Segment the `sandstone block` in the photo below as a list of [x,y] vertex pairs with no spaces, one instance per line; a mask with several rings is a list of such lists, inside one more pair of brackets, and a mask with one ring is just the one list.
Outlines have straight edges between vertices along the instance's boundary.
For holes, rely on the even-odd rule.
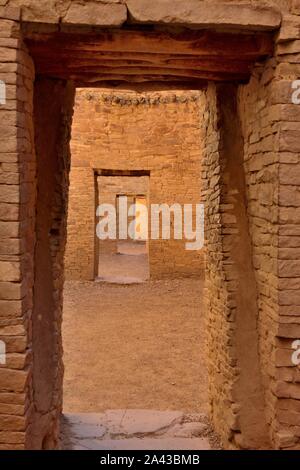
[[300,37],[300,28],[299,21],[297,17],[293,15],[284,15],[284,16],[281,28],[279,33],[278,42],[290,41],[295,39],[299,39]]
[[272,104],[292,104],[292,98],[294,90],[292,87],[292,84],[293,80],[282,80],[274,82],[271,86],[271,94]]
[[0,261],[0,277],[1,281],[17,282],[20,281],[20,264],[16,262]]
[[14,204],[0,203],[0,220],[9,221],[17,221],[19,218],[19,206],[16,204]]
[[278,447],[281,448],[286,448],[291,446],[295,444],[296,443],[296,439],[294,435],[290,432],[286,430],[281,430],[283,431],[278,431],[275,436],[275,439],[278,444]]
[[[0,368],[0,388],[1,392],[6,391],[23,392],[28,378],[28,373],[24,371],[5,369]],[[1,428],[1,415],[0,417],[0,430]]]
[[[3,404],[7,404],[23,406],[25,402],[25,398],[26,398],[24,393],[1,393],[0,391],[0,403]],[[5,414],[14,414],[12,413],[2,413]]]
[[280,137],[280,150],[298,153],[300,152],[300,148],[299,131],[297,130],[286,130],[281,132]]
[[21,432],[11,432],[1,431],[0,434],[0,444],[21,444],[25,442],[25,433]]
[[40,0],[37,2],[32,2],[27,5],[22,7],[22,20],[25,22],[32,22],[47,23],[45,24],[52,23],[58,23],[60,18],[58,11],[55,8],[54,3],[47,0]]
[[[22,370],[23,370],[27,362],[27,358],[26,354],[16,353],[8,353],[7,356],[6,361],[6,365],[9,369]],[[24,347],[23,350],[24,352]]]
[[127,10],[125,5],[119,4],[113,4],[97,3],[91,1],[84,4],[75,2],[72,3],[66,15],[62,20],[62,23],[68,25],[74,25],[78,24],[82,25],[99,26],[121,26],[127,19]]
[[23,416],[24,414],[24,407],[23,405],[19,405],[3,403],[1,401],[1,393],[0,396],[0,414],[8,415]]
[[299,426],[300,424],[300,413],[289,411],[278,411],[278,417],[280,422],[285,424]]
[[0,282],[0,299],[3,300],[19,300],[23,297],[22,291],[22,287],[20,283],[6,282]]
[[4,222],[0,221],[0,238],[17,238],[19,235],[19,223],[17,222],[8,221]]
[[[7,203],[18,203],[20,198],[20,194],[19,193],[20,187],[17,185],[1,185],[0,198],[0,202]],[[1,161],[1,156],[0,159]]]
[[300,400],[300,388],[298,384],[293,384],[282,382],[277,382],[275,389],[276,396],[280,398],[292,398],[298,400]]
[[8,239],[0,239],[0,254],[3,255],[17,255],[21,253],[20,239],[12,239],[14,238]]
[[281,21],[281,15],[278,11],[271,8],[256,5],[223,3],[194,0],[157,0],[126,0],[127,7],[134,22],[145,23],[160,23],[175,24],[196,25],[202,27],[225,28],[248,30],[273,30],[279,28]]
[[0,300],[0,316],[5,317],[17,317],[21,316],[22,308],[21,301],[12,301],[14,300],[8,301],[4,300]]
[[279,367],[293,367],[292,358],[293,351],[288,349],[277,349],[276,352],[275,356],[276,366]]
[[14,21],[10,20],[5,20],[1,19],[1,24],[0,37],[3,38],[8,38],[12,37],[16,38],[19,37],[19,30],[18,23]]
[[300,338],[300,324],[281,324],[283,323],[279,324],[278,332],[278,336],[281,337],[285,338],[296,339]]
[[17,21],[19,20],[21,15],[21,11],[20,8],[14,7],[7,5],[9,6],[1,6],[0,9],[0,16],[1,20],[2,18],[6,20],[13,20]]
[[279,55],[290,54],[298,54],[300,51],[300,40],[293,40],[295,41],[291,41],[285,42],[279,45],[277,51]]

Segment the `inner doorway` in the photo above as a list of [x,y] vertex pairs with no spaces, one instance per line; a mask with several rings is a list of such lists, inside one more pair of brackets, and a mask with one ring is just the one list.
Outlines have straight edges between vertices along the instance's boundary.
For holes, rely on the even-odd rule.
[[[97,178],[97,194],[99,209],[103,208],[102,212],[107,218],[109,209],[114,210],[116,217],[115,236],[104,231],[104,237],[98,241],[99,245],[98,249],[99,257],[98,273],[97,280],[101,282],[108,282],[120,284],[128,284],[146,282],[150,278],[149,260],[148,227],[149,183],[149,178],[148,174],[140,174],[137,172],[129,172],[111,171],[109,176],[105,171],[106,176],[100,174]],[[130,232],[128,237],[128,230],[122,229],[122,220],[120,217],[123,205],[126,205],[126,212],[130,212]]]
[[[209,448],[216,445],[208,417],[207,372],[204,357],[204,328],[203,303],[204,263],[202,250],[187,251],[185,236],[175,239],[175,214],[166,212],[165,219],[170,225],[170,239],[162,229],[155,240],[150,232],[149,215],[154,204],[165,208],[179,207],[183,219],[185,203],[194,206],[200,202],[201,180],[202,131],[200,125],[202,98],[200,91],[180,90],[152,92],[103,91],[99,90],[77,91],[71,148],[72,152],[68,234],[66,257],[67,277],[64,292],[64,318],[63,329],[65,376],[64,383],[64,437],[70,438],[65,447],[123,448],[127,446],[142,446],[160,448]],[[117,237],[98,239],[99,223],[104,221],[110,211],[117,216],[111,227]],[[93,256],[81,256],[87,245],[96,256],[97,274],[90,280],[82,267],[93,263]],[[124,238],[122,220],[124,203],[127,222]],[[123,104],[106,100],[115,94],[122,99]],[[83,429],[88,429],[94,436],[82,436]],[[80,235],[74,236],[74,226],[80,227]],[[106,432],[101,437],[97,432],[104,427]]]

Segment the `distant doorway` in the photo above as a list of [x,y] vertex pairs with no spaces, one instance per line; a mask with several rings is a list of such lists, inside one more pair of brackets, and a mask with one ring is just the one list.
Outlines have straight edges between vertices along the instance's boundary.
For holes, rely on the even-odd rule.
[[[98,281],[120,284],[132,284],[146,282],[150,278],[148,239],[148,219],[145,215],[147,212],[149,197],[149,176],[121,176],[117,173],[109,176],[98,176],[98,192],[99,204],[110,204],[114,206],[116,211],[116,240],[107,239],[99,241],[99,250]],[[119,217],[121,204],[125,199],[131,215],[129,222],[131,225],[131,236],[124,238],[119,223]]]

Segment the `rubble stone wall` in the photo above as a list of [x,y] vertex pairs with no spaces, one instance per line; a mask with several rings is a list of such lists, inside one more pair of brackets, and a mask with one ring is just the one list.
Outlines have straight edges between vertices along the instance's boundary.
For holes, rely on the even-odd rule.
[[[300,391],[299,368],[291,362],[292,341],[300,339],[299,281],[300,277],[299,238],[299,105],[291,102],[293,81],[299,79],[300,31],[300,0],[239,1],[195,0],[183,1],[165,0],[161,10],[158,2],[147,2],[149,7],[141,11],[139,6],[146,3],[137,0],[96,2],[26,0],[0,0],[0,80],[6,81],[7,103],[0,106],[0,126],[3,137],[0,149],[0,340],[5,342],[7,349],[7,365],[0,365],[0,449],[53,448],[57,446],[58,424],[62,395],[61,380],[62,376],[60,338],[61,289],[63,268],[61,260],[65,241],[64,228],[67,162],[60,153],[62,135],[57,136],[57,153],[66,166],[63,171],[55,158],[57,180],[49,193],[47,213],[55,218],[48,221],[50,230],[49,240],[45,236],[45,226],[42,240],[37,215],[37,170],[34,129],[33,103],[34,66],[22,39],[22,28],[29,30],[34,22],[36,29],[55,31],[70,27],[121,26],[129,17],[135,22],[190,25],[212,28],[222,27],[247,31],[251,24],[254,30],[276,29],[280,24],[279,16],[266,10],[264,5],[276,6],[283,16],[280,32],[275,37],[274,57],[257,66],[248,85],[241,85],[235,100],[222,107],[219,90],[209,87],[206,105],[193,104],[205,117],[206,153],[202,182],[204,195],[210,203],[207,232],[208,260],[206,264],[206,306],[211,414],[216,430],[221,434],[225,447],[246,447],[254,441],[248,441],[246,408],[256,407],[248,393],[241,395],[247,374],[251,377],[252,360],[245,364],[245,352],[240,353],[239,334],[244,337],[242,305],[238,303],[242,283],[240,259],[233,257],[232,240],[245,225],[245,209],[251,246],[247,245],[248,266],[247,273],[255,283],[251,305],[251,355],[258,351],[261,385],[264,396],[265,418],[271,445],[276,448],[300,449]],[[243,168],[244,188],[239,192],[238,205],[242,212],[235,213],[237,195],[226,179],[226,162],[232,161],[228,146],[223,147],[222,122],[228,122],[228,110],[235,106],[240,123],[234,118],[235,143],[243,139],[244,165],[240,165],[241,154],[239,149],[239,171]],[[84,255],[88,258],[86,278],[93,278],[94,236],[95,216],[89,209],[95,200],[95,176],[91,167],[79,164],[75,172],[82,185],[80,199],[85,198],[86,209],[76,226],[80,237],[88,225],[91,241]],[[39,240],[46,244],[47,272],[45,289],[39,290],[48,294],[51,311],[39,317],[38,302],[34,289],[42,280],[36,248]],[[37,342],[41,342],[47,329],[46,345],[55,345],[55,359],[51,364],[43,357],[44,352]],[[50,364],[49,376],[58,372],[49,389],[46,376],[38,374],[38,364]],[[60,129],[69,129],[71,112],[70,100],[61,96],[61,103],[69,103]],[[116,115],[130,108],[115,102]],[[159,122],[161,105],[150,104],[158,115],[152,117]],[[247,3],[257,8],[244,7],[246,13],[242,19],[238,9]],[[185,166],[186,162],[175,159],[174,168]],[[179,181],[174,177],[172,199]],[[190,149],[191,143],[187,132],[185,145]],[[146,157],[151,172],[152,154]],[[257,420],[259,433],[265,423]],[[65,158],[69,152],[64,138]],[[38,182],[42,191],[45,179]],[[234,203],[227,201],[227,195],[234,199]],[[38,328],[40,320],[45,328]],[[249,419],[252,431],[254,422]]]
[[[196,209],[195,205],[201,203],[201,188],[200,184],[202,140],[201,129],[203,95],[199,92],[146,94],[141,95],[103,92],[90,89],[77,92],[71,143],[72,159],[69,214],[68,245],[66,255],[66,270],[68,279],[93,279],[96,240],[95,221],[95,173],[100,170],[123,171],[149,171],[149,204],[193,204],[195,222]],[[170,240],[149,240],[149,252],[150,274],[152,278],[199,276],[203,275],[203,250],[186,251],[186,239],[175,240],[172,227]]]

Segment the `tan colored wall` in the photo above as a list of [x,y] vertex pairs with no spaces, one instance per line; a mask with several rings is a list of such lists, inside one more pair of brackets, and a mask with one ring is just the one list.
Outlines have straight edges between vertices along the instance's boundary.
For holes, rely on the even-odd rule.
[[[149,176],[100,176],[97,178],[98,190],[98,198],[99,204],[110,204],[114,206],[117,214],[117,219],[116,223],[117,229],[117,238],[114,240],[106,239],[108,240],[99,240],[99,255],[106,253],[116,253],[118,248],[119,227],[118,218],[117,197],[120,195],[125,195],[128,199],[128,207],[133,203],[131,199],[139,195],[144,195],[148,202],[149,196]],[[80,271],[80,266],[78,266],[78,270]]]
[[[244,447],[243,437],[248,435],[242,430],[243,424],[249,430],[251,421],[243,411],[243,399],[246,395],[243,372],[247,370],[246,362],[251,362],[251,371],[256,370],[251,349],[255,343],[259,352],[259,372],[254,375],[259,376],[264,396],[265,416],[272,444],[277,448],[299,448],[299,370],[292,362],[292,343],[299,335],[299,298],[297,292],[299,288],[298,217],[298,197],[299,131],[300,107],[292,103],[292,82],[299,78],[299,66],[292,54],[298,54],[295,38],[299,38],[299,19],[294,15],[285,20],[278,37],[275,58],[256,68],[248,85],[240,86],[238,94],[238,112],[244,144],[244,165],[245,191],[242,195],[247,204],[248,225],[251,241],[252,270],[255,277],[256,290],[253,314],[249,319],[249,303],[243,306],[239,303],[239,291],[242,287],[245,270],[240,271],[235,257],[241,232],[241,212],[237,210],[240,191],[236,179],[239,174],[238,160],[232,177],[226,173],[226,155],[223,150],[221,111],[226,114],[226,98],[229,92],[219,90],[220,109],[215,92],[211,88],[208,95],[207,122],[207,156],[204,160],[204,174],[203,189],[208,211],[206,219],[207,231],[206,297],[208,330],[211,332],[208,343],[209,375],[212,416],[224,440],[234,441]],[[242,332],[245,324],[249,327],[247,341]],[[222,256],[215,258],[215,251],[223,250]],[[216,350],[224,352],[223,356],[216,357]],[[259,410],[261,405],[255,401],[255,405]],[[249,292],[242,295],[245,301]],[[223,403],[231,404],[231,409]],[[248,381],[251,376],[248,370]]]
[[[15,44],[6,55],[7,62],[1,64],[1,79],[7,82],[7,103],[0,106],[0,124],[2,139],[0,150],[0,299],[0,340],[6,343],[7,361],[5,366],[0,366],[0,421],[3,432],[0,432],[0,450],[20,450],[31,446],[30,426],[33,412],[32,399],[33,392],[32,329],[32,317],[34,274],[35,214],[36,188],[36,175],[33,124],[33,90],[34,68],[25,46],[18,38],[18,22],[9,19],[4,22],[0,20],[0,42],[7,38]],[[6,48],[0,47],[0,61]],[[17,92],[16,83],[22,88],[22,94]]]
[[299,78],[300,67],[291,63],[296,60],[293,38],[298,37],[295,29],[296,17],[290,17],[290,23],[286,23],[279,36],[276,51],[276,59],[269,61],[265,67],[258,68],[249,85],[241,88],[239,99],[240,113],[245,139],[245,168],[247,179],[247,193],[250,228],[253,244],[253,257],[258,293],[258,317],[259,347],[263,380],[265,391],[266,414],[272,438],[278,447],[293,446],[299,448],[300,415],[299,372],[292,362],[292,342],[299,337],[300,329],[299,322],[299,297],[297,292],[299,288],[299,206],[298,189],[300,182],[298,169],[300,146],[299,141],[300,119],[300,106],[292,103],[292,81]]
[[[149,204],[200,204],[200,188],[202,132],[200,124],[202,117],[202,96],[199,92],[148,94],[141,95],[103,92],[94,90],[82,90],[77,93],[72,135],[72,158],[69,217],[68,243],[66,257],[66,270],[68,279],[94,279],[94,268],[93,264],[95,243],[95,228],[94,224],[95,204],[92,187],[86,187],[88,174],[93,186],[92,176],[95,170],[141,170],[150,172],[149,187]],[[201,276],[203,271],[203,251],[186,251],[185,246],[186,240],[149,240],[150,273],[152,278],[191,276]],[[80,180],[84,175],[85,183]]]
[[[270,60],[267,67],[254,72],[250,83],[239,96],[240,117],[245,141],[245,168],[246,195],[250,195],[249,210],[249,231],[255,256],[251,257],[258,295],[257,312],[261,368],[266,401],[266,417],[271,426],[272,446],[278,448],[299,448],[299,418],[300,412],[299,369],[291,364],[291,342],[300,337],[299,324],[299,259],[298,232],[299,142],[299,106],[291,104],[291,83],[299,74],[300,4],[298,0],[271,0],[265,3],[279,6],[285,13],[274,60]],[[0,310],[1,315],[0,338],[6,342],[9,354],[7,366],[0,368],[0,419],[2,426],[0,449],[15,449],[53,447],[57,444],[59,410],[62,394],[60,373],[53,404],[54,408],[43,409],[41,428],[33,426],[35,392],[43,393],[42,386],[34,391],[32,376],[38,353],[32,343],[32,322],[34,277],[39,260],[34,254],[36,235],[36,174],[33,123],[32,117],[34,72],[31,59],[19,38],[21,34],[19,13],[1,6],[0,51],[1,78],[8,84],[8,103],[0,108],[0,124],[4,137],[0,150],[1,171]],[[226,174],[220,165],[219,152],[219,126],[215,91],[210,90],[206,112],[208,135],[207,146],[212,146],[206,162],[212,172],[203,178],[209,186],[209,196],[215,198],[215,205],[210,214],[208,232],[211,255],[207,268],[206,296],[208,300],[208,342],[212,344],[210,380],[217,388],[211,390],[212,414],[216,429],[220,432],[227,447],[233,445],[233,433],[237,444],[242,442],[241,427],[239,421],[240,397],[234,394],[233,384],[239,383],[241,371],[244,377],[252,367],[250,360],[240,371],[235,341],[241,325],[236,320],[236,296],[240,271],[236,271],[237,279],[228,277],[233,269],[227,269],[228,237],[238,233],[230,225],[236,222],[234,218],[221,219],[221,214],[232,216],[232,205],[222,205],[219,197]],[[64,0],[54,3],[65,12],[57,13],[53,2],[36,0],[12,0],[1,4],[12,5],[31,5],[32,20],[59,24],[59,16],[66,13]],[[54,299],[51,314],[61,310],[61,278],[63,271],[61,262],[52,266],[57,283],[52,293]],[[46,327],[60,338],[60,316]],[[54,251],[54,260],[63,248],[64,240],[63,235]],[[78,168],[78,172],[86,170],[87,184],[91,174],[90,168]],[[274,195],[278,198],[271,211],[268,202]],[[79,224],[92,223],[88,217]],[[56,360],[61,364],[61,349]],[[65,189],[58,190],[60,200]],[[64,122],[69,124],[70,112]],[[47,286],[52,284],[53,278],[47,281]]]

